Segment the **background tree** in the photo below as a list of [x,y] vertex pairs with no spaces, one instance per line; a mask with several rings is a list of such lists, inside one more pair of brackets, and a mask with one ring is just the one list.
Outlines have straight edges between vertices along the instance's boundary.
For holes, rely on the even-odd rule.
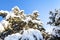
[[51,40],[60,40],[60,9],[56,10],[56,8],[54,12],[52,11],[49,12],[50,18],[49,16],[50,21],[47,23],[49,24],[53,27],[54,27],[51,34],[52,35],[50,39]]

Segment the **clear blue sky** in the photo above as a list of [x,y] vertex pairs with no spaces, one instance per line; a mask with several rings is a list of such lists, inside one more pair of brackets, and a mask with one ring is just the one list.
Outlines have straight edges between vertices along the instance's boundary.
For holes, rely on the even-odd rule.
[[[60,0],[0,0],[0,10],[6,10],[10,11],[12,7],[17,6],[21,9],[23,9],[26,14],[28,14],[29,12],[29,14],[33,12],[31,11],[38,10],[40,12],[40,16],[38,17],[40,17],[42,22],[43,22],[43,26],[48,29],[50,28],[48,28],[49,26],[50,25],[46,25],[47,21],[50,21],[48,19],[49,15],[50,14],[48,14],[50,10],[53,10],[57,8],[60,8]],[[0,21],[2,19],[0,16]]]

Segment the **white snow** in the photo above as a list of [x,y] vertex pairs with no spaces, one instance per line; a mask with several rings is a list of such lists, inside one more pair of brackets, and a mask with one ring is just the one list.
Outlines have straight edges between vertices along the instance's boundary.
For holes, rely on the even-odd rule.
[[60,17],[60,13],[58,13],[55,18],[55,20],[56,22],[59,18]]
[[38,25],[42,25],[42,22],[41,21],[33,20],[32,21],[33,23],[37,23]]
[[[16,5],[14,8],[13,7],[11,11],[2,11],[4,10],[0,11],[0,12],[4,12],[2,13],[6,12],[7,14],[7,15],[4,20],[1,21],[0,26],[0,32],[2,32],[6,29],[3,28],[7,28],[9,24],[10,23],[7,21],[5,21],[11,17],[13,18],[16,17],[20,17],[22,20],[23,21],[27,23],[30,21],[34,22],[32,23],[37,23],[38,25],[42,25],[42,23],[39,19],[39,21],[37,20],[33,20],[30,16],[28,17],[25,15],[23,10],[20,10]],[[21,37],[21,40],[26,40],[24,39],[28,40],[26,39],[33,40],[37,40],[35,39],[39,40],[43,40],[43,38],[42,34],[39,30],[31,28],[30,28],[26,30],[23,30],[23,34],[17,33],[9,35],[3,39],[6,40],[19,40]],[[23,14],[21,15],[17,14],[19,15],[15,15],[14,10],[16,11],[15,8],[19,10],[16,12],[20,13],[18,12],[23,12]],[[39,12],[37,11],[33,11],[33,13],[37,13]],[[22,18],[25,17],[25,19]],[[35,18],[38,19],[40,18]],[[35,14],[31,14],[33,15]],[[36,14],[38,15],[40,14]]]
[[55,36],[58,35],[56,36],[60,37],[60,33],[59,35],[58,30],[60,30],[60,27],[55,27],[55,28],[52,32],[51,34]]
[[[37,12],[38,13],[40,13],[36,10],[34,10],[32,14]],[[41,14],[37,14],[39,15]]]
[[7,38],[6,36],[4,40],[20,40],[18,39],[22,36],[18,33],[10,35],[7,36]]
[[5,20],[2,20],[1,23],[5,29],[6,28],[7,28],[9,24],[9,22]]
[[[60,23],[59,21],[60,21],[60,20],[57,20],[60,18],[60,9],[57,10],[55,10],[55,11],[51,13],[54,15],[56,14],[54,13],[57,13],[56,16],[53,16],[56,18],[51,20],[51,21],[56,20],[51,24],[53,25],[52,28],[51,30],[53,31],[50,33],[55,36],[56,38],[56,36],[60,37],[60,31],[58,34],[58,30],[60,30],[60,25],[59,23]],[[53,24],[58,23],[59,25],[55,26],[55,25]],[[52,14],[51,17],[53,17]],[[52,29],[53,29],[54,30],[52,30]]]
[[20,12],[20,10],[18,6],[15,6],[10,10],[14,11],[15,8],[19,10]]
[[25,21],[24,19],[23,21],[27,23],[29,22],[27,21],[31,21],[33,20],[29,17],[26,17]]
[[[40,31],[36,29],[37,30],[33,29],[27,29],[29,30],[24,30],[23,34],[22,35],[18,33],[17,35],[17,33],[15,34],[10,35],[6,37],[5,36],[5,40],[19,40],[17,39],[21,38],[21,40],[27,39],[26,40],[28,39],[31,40],[35,40],[37,37],[37,40],[41,40],[39,39],[43,40],[43,39],[42,35]],[[36,37],[36,38],[33,36],[34,34]]]
[[5,30],[2,24],[0,22],[0,33],[4,31]]
[[3,13],[8,13],[10,12],[1,10],[0,12]]

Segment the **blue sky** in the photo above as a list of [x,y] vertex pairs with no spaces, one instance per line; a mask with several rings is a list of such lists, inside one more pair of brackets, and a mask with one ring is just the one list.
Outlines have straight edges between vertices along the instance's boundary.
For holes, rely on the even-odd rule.
[[[49,21],[48,16],[49,18],[49,14],[48,14],[50,10],[53,10],[57,8],[60,8],[60,0],[0,0],[0,10],[6,10],[10,11],[12,7],[17,6],[21,9],[23,9],[26,14],[29,14],[33,12],[31,11],[38,10],[40,14],[39,18],[40,16],[42,23],[43,21],[43,26],[47,29],[49,30],[51,27],[48,26],[50,25],[46,25],[47,21]],[[0,16],[0,21],[2,19]]]

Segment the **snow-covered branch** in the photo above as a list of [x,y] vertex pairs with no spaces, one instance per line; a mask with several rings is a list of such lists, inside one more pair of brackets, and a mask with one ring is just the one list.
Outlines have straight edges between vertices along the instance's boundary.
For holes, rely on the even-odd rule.
[[0,11],[0,17],[1,15],[4,19],[0,22],[0,38],[4,39],[5,40],[20,40],[18,39],[23,40],[43,40],[43,37],[41,32],[43,29],[45,32],[45,29],[44,29],[41,21],[38,17],[39,16],[39,12],[37,11],[33,11],[31,15],[27,15],[27,13],[25,16],[24,10],[20,10],[19,7],[15,6],[14,9],[13,7],[11,11],[2,11],[4,10]]

